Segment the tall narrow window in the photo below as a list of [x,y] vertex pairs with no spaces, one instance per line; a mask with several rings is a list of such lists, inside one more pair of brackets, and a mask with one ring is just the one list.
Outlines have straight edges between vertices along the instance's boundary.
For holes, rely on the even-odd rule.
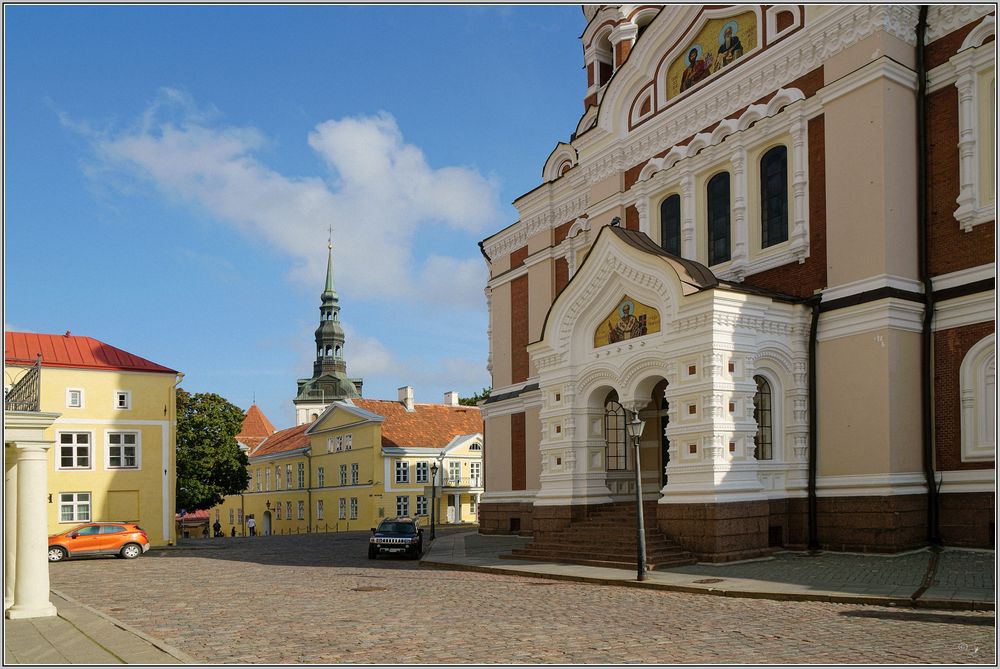
[[605,408],[606,470],[611,471],[620,471],[626,469],[626,430],[625,425],[626,421],[624,408],[617,401],[618,397],[616,392],[612,392],[607,398]]
[[730,176],[726,171],[716,175],[709,180],[707,186],[708,238],[708,262],[709,266],[729,261],[731,257],[730,242],[731,237],[730,212]]
[[755,450],[754,456],[758,460],[773,460],[772,407],[772,393],[770,383],[763,376],[754,376],[757,386],[757,391],[754,397],[754,418],[758,425]]
[[661,203],[660,210],[661,232],[661,247],[666,251],[675,255],[681,256],[680,196],[675,194],[670,196]]
[[765,153],[760,162],[761,212],[761,247],[766,248],[787,241],[788,237],[788,199],[787,176],[787,150],[785,146],[777,146]]

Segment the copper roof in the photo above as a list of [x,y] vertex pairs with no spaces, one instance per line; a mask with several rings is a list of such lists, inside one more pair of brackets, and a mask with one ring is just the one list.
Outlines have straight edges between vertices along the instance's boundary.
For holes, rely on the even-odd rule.
[[416,447],[445,448],[456,436],[483,433],[483,421],[479,407],[463,406],[452,406],[437,404],[414,404],[414,412],[408,412],[400,402],[394,401],[357,398],[351,400],[355,406],[384,417],[384,421],[381,425],[382,447]]
[[176,370],[168,368],[92,338],[80,336],[43,334],[19,332],[5,332],[5,363],[10,364],[31,364],[40,353],[43,367],[53,367],[120,370],[169,373],[176,374]]
[[247,446],[252,450],[271,435],[275,433],[275,428],[255,403],[247,410],[240,433],[236,435],[236,440]]
[[304,433],[311,423],[307,423],[276,432],[262,441],[256,448],[251,448],[249,457],[255,457],[280,453],[308,447],[310,442],[309,437]]

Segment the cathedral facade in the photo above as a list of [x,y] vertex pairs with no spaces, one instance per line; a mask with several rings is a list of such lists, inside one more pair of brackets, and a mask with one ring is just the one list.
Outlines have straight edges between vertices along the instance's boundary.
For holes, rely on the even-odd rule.
[[[893,552],[933,544],[992,546],[995,510],[995,135],[995,63],[993,6],[585,5],[586,28],[581,38],[588,84],[583,115],[569,141],[557,143],[542,169],[542,183],[515,201],[521,219],[480,243],[489,268],[491,398],[484,404],[486,490],[479,510],[482,532],[533,534],[536,543],[554,542],[572,524],[635,501],[637,482],[656,528],[702,560],[725,561],[764,555],[778,547]],[[626,425],[638,417],[646,426],[635,449]]]

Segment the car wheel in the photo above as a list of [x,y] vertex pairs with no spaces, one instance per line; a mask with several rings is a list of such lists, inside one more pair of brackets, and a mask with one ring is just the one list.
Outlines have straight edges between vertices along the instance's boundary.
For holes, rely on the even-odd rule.
[[373,547],[369,547],[368,552],[368,559],[373,560],[377,559],[377,551],[378,550]]
[[120,557],[127,559],[133,559],[138,557],[142,554],[142,550],[140,546],[134,543],[128,543],[120,551]]
[[48,551],[48,558],[49,562],[56,562],[64,560],[68,557],[68,553],[64,548],[58,547],[50,547]]

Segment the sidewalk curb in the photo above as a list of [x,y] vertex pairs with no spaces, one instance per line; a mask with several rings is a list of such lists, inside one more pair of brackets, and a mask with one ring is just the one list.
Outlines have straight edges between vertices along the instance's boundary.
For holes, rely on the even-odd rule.
[[847,595],[812,593],[782,593],[710,588],[643,581],[624,580],[530,571],[428,560],[421,560],[420,565],[436,569],[446,569],[587,583],[612,586],[631,587],[725,597],[782,601],[809,601],[894,607],[981,611],[995,611],[995,603],[969,600],[919,599],[870,595]]
[[122,622],[115,618],[87,605],[59,590],[51,589],[51,592],[71,603],[105,620],[119,628],[132,634],[185,664],[198,664],[195,660],[181,651],[159,640],[154,638],[135,628]]

